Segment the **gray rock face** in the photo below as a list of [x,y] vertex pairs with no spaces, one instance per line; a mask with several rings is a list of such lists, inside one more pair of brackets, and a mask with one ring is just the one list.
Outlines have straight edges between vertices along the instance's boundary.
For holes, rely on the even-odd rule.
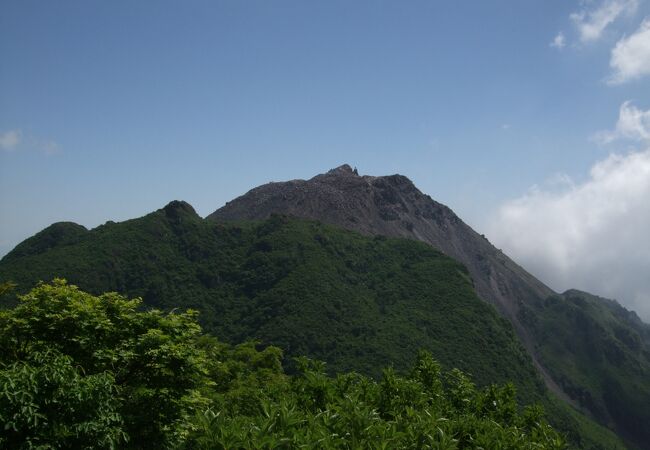
[[477,294],[485,301],[494,305],[514,326],[520,338],[529,351],[548,386],[557,393],[561,391],[538,362],[534,352],[534,342],[518,318],[518,311],[522,304],[541,301],[554,292],[523,269],[466,224],[449,208],[419,191],[409,179],[401,175],[381,176],[360,176],[347,164],[310,179],[265,184],[228,203],[206,218],[219,221],[263,219],[274,213],[312,219],[370,235],[380,235],[413,239],[425,242],[464,264],[471,274]]

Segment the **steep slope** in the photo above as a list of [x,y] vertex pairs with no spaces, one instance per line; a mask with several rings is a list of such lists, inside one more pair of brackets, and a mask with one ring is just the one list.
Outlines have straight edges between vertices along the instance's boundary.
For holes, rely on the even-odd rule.
[[173,202],[162,209],[144,217],[116,224],[110,222],[91,231],[70,223],[55,224],[25,241],[0,261],[0,283],[11,280],[24,292],[39,280],[62,276],[92,293],[115,290],[130,296],[142,296],[148,305],[166,308],[198,308],[205,328],[231,343],[253,338],[284,347],[289,356],[306,354],[327,361],[332,372],[352,369],[375,375],[381,366],[407,367],[418,348],[427,348],[447,367],[457,366],[472,374],[480,384],[513,380],[517,386],[521,402],[542,401],[555,427],[566,433],[578,448],[609,449],[624,448],[617,438],[553,398],[546,391],[508,322],[500,318],[493,308],[476,298],[466,268],[425,244],[402,239],[373,238],[314,222],[278,216],[259,222],[222,224],[200,218],[186,202]]
[[650,438],[647,426],[650,422],[650,336],[650,326],[642,322],[636,314],[627,310],[615,302],[575,290],[571,290],[559,295],[550,296],[541,304],[522,308],[521,317],[527,328],[534,336],[539,357],[562,388],[586,408],[602,423],[609,424],[623,436],[648,445]]
[[[264,219],[274,212],[318,220],[369,235],[381,235],[407,238],[424,242],[463,263],[468,269],[479,297],[495,306],[511,322],[549,388],[561,396],[588,411],[602,423],[617,430],[639,445],[646,446],[650,436],[642,427],[629,428],[624,426],[630,412],[623,407],[607,404],[596,405],[584,400],[585,396],[570,388],[570,384],[593,373],[591,361],[579,354],[580,348],[574,348],[569,354],[577,363],[566,369],[558,362],[566,357],[566,350],[560,351],[558,345],[546,346],[547,350],[542,356],[542,334],[530,328],[530,323],[538,315],[546,317],[545,300],[557,294],[523,269],[466,224],[449,209],[418,190],[406,177],[399,175],[377,177],[360,175],[346,164],[309,180],[297,180],[263,185],[232,201],[208,216],[213,221]],[[650,374],[646,369],[647,355],[639,353],[639,370],[634,377],[650,379]],[[634,424],[648,415],[650,406],[646,406],[632,412]],[[626,318],[620,316],[614,319],[623,328],[627,327]],[[641,390],[642,401],[650,405],[650,397]],[[598,383],[606,384],[608,378],[601,372]],[[628,368],[617,368],[625,379],[628,375]],[[556,312],[550,313],[548,320],[553,322]],[[564,331],[571,336],[574,330],[570,329]]]

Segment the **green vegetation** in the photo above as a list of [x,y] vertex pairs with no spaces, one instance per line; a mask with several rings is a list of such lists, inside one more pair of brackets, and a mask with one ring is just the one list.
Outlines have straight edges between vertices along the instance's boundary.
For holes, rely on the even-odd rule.
[[408,376],[400,377],[387,368],[378,382],[352,372],[331,378],[324,373],[324,364],[300,357],[295,377],[283,374],[280,349],[270,347],[258,352],[252,343],[232,347],[208,336],[202,336],[193,312],[164,314],[156,310],[138,311],[139,300],[129,300],[116,294],[90,295],[58,279],[51,284],[42,284],[23,297],[17,307],[0,312],[0,341],[4,350],[0,357],[0,447],[20,449],[89,448],[100,449],[133,448],[221,449],[244,448],[365,448],[506,449],[565,449],[563,438],[546,423],[538,406],[530,406],[519,413],[512,384],[477,389],[467,376],[457,369],[445,372],[427,352],[420,352]]
[[[303,356],[326,361],[329,375],[352,371],[380,380],[383,368],[391,365],[398,374],[406,374],[419,349],[429,351],[445,370],[457,368],[470,375],[480,388],[511,382],[516,386],[519,405],[541,402],[549,413],[549,420],[580,448],[606,449],[623,448],[615,437],[548,394],[509,323],[476,297],[465,267],[424,244],[406,240],[363,236],[315,222],[275,216],[263,222],[224,224],[203,220],[185,203],[175,202],[142,218],[120,223],[109,223],[90,231],[71,223],[54,224],[18,246],[0,262],[0,282],[10,280],[18,283],[17,293],[24,292],[39,281],[61,276],[95,295],[112,290],[131,297],[142,297],[145,307],[166,310],[191,308],[201,312],[199,317],[205,330],[230,345],[254,339],[264,346],[274,345],[283,349],[288,357],[281,362],[290,375],[301,370],[292,357]],[[16,304],[9,294],[5,304]]]
[[66,284],[60,279],[51,284],[38,286],[23,298],[16,308],[0,312],[0,422],[5,427],[0,442],[2,448],[112,448],[128,439],[130,448],[159,448],[171,445],[187,433],[186,416],[204,404],[198,392],[206,373],[204,353],[196,348],[195,342],[200,332],[195,313],[165,314],[155,310],[138,312],[139,300],[128,300],[113,293],[95,297]]
[[0,263],[0,280],[13,280],[24,290],[38,282],[60,276],[94,294],[110,291],[133,297],[142,297],[146,305],[162,309],[187,308],[198,309],[204,330],[231,344],[253,339],[283,348],[290,357],[302,355],[326,361],[331,374],[351,370],[378,377],[382,367],[392,365],[398,370],[406,370],[421,347],[431,352],[446,368],[456,367],[472,375],[480,385],[514,381],[524,402],[536,401],[545,389],[509,324],[475,295],[465,267],[424,244],[406,240],[366,237],[315,222],[276,216],[264,222],[223,225],[201,219],[186,204],[176,203],[140,219],[106,225],[80,235],[78,225],[56,224],[21,244]]
[[[414,448],[431,449],[536,448],[555,449],[565,448],[563,439],[544,422],[540,407],[528,407],[519,415],[513,385],[491,386],[479,391],[465,374],[456,369],[445,374],[427,352],[419,354],[415,365],[408,376],[398,377],[392,369],[385,370],[379,383],[352,372],[329,378],[324,371],[324,365],[304,358],[298,360],[299,373],[275,385],[265,385],[253,402],[249,392],[233,396],[230,389],[217,395],[217,402],[228,407],[205,410],[196,420],[197,428],[192,448],[206,449],[255,448],[325,448],[380,449]],[[224,396],[228,401],[218,402]]]
[[600,425],[575,409],[567,403],[554,396],[548,395],[542,402],[549,421],[554,428],[565,436],[571,448],[597,450],[622,450],[637,447],[631,447],[625,443],[614,433],[610,430]]
[[550,298],[538,305],[532,305],[522,311],[522,318],[541,343],[538,352],[547,367],[566,392],[594,414],[600,422],[610,424],[621,430],[623,435],[635,441],[643,448],[650,440],[650,430],[647,426],[650,421],[650,383],[650,326],[642,322],[635,314],[628,311],[615,302],[574,290]]

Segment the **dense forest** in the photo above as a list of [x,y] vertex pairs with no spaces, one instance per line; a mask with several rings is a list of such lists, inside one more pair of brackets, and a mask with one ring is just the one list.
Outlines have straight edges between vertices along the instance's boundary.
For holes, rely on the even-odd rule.
[[[95,296],[110,291],[143,299],[143,306],[167,311],[190,308],[200,311],[198,319],[204,330],[229,346],[256,339],[263,347],[276,346],[283,349],[282,368],[292,377],[302,372],[294,357],[304,356],[326,362],[326,374],[331,377],[353,371],[378,382],[384,375],[382,368],[391,367],[399,374],[406,375],[421,349],[429,352],[445,372],[456,368],[469,375],[479,390],[494,384],[515,386],[517,405],[542,403],[553,426],[565,434],[570,445],[580,448],[624,448],[617,438],[550,394],[537,374],[530,359],[508,323],[491,307],[477,298],[465,267],[427,245],[409,240],[364,236],[312,221],[276,216],[264,221],[223,224],[203,220],[185,203],[173,202],[166,207],[144,217],[120,223],[108,223],[91,231],[71,223],[57,223],[19,245],[0,262],[0,280],[17,282],[16,293],[27,293],[38,281],[64,277]],[[16,296],[10,292],[3,303],[15,305]]]
[[471,373],[482,383],[514,381],[529,402],[542,392],[543,386],[510,325],[475,295],[465,267],[426,245],[403,239],[371,238],[316,222],[277,216],[265,221],[223,225],[203,220],[182,204],[174,204],[140,219],[117,224],[108,224],[91,231],[70,223],[56,224],[15,248],[0,264],[0,280],[15,281],[23,291],[40,282],[62,277],[94,294],[113,291],[132,297],[141,297],[147,306],[163,309],[190,308],[201,311],[200,321],[205,330],[232,344],[254,339],[283,348],[290,357],[303,355],[327,361],[331,373],[349,369],[378,377],[382,368],[391,364],[405,370],[421,347],[431,351],[442,364]]
[[322,362],[298,357],[294,376],[283,374],[281,350],[273,346],[258,350],[253,342],[232,346],[202,333],[194,311],[163,313],[158,310],[140,311],[140,300],[129,300],[114,293],[93,296],[59,279],[50,284],[41,284],[23,297],[17,307],[0,312],[0,340],[3,350],[0,359],[0,443],[4,448],[26,449],[73,448],[166,448],[191,449],[276,448],[374,448],[497,449],[565,448],[564,439],[547,424],[538,405],[518,408],[513,384],[493,385],[478,389],[468,376],[456,368],[445,372],[428,352],[420,352],[406,375],[398,375],[391,367],[384,370],[378,381],[352,372],[329,377]]

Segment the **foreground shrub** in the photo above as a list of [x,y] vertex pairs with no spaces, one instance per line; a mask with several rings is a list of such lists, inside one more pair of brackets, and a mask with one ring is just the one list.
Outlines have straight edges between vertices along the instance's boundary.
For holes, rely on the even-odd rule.
[[[540,406],[531,406],[520,410],[516,403],[514,386],[510,384],[479,389],[458,369],[445,373],[427,352],[421,352],[409,376],[399,376],[391,369],[385,370],[382,379],[378,381],[353,373],[343,374],[333,378],[326,376],[323,363],[298,358],[299,375],[283,378],[277,373],[266,385],[257,387],[257,410],[252,410],[249,397],[233,395],[240,387],[218,390],[215,405],[224,405],[223,398],[229,399],[227,407],[209,408],[195,417],[195,430],[186,446],[193,449],[288,448],[393,449],[400,448],[443,449],[565,449],[564,439],[547,424]],[[255,370],[251,365],[248,379],[254,379]]]
[[187,417],[194,414],[195,407],[206,405],[196,391],[205,384],[205,353],[194,344],[201,330],[196,321],[196,313],[166,314],[159,311],[139,311],[140,300],[129,300],[114,293],[92,296],[61,280],[48,284],[41,284],[19,300],[19,305],[13,309],[0,311],[0,405],[0,421],[5,424],[0,433],[0,442],[9,448],[57,448],[66,447],[89,448],[160,448],[169,447],[182,440],[187,431]]

